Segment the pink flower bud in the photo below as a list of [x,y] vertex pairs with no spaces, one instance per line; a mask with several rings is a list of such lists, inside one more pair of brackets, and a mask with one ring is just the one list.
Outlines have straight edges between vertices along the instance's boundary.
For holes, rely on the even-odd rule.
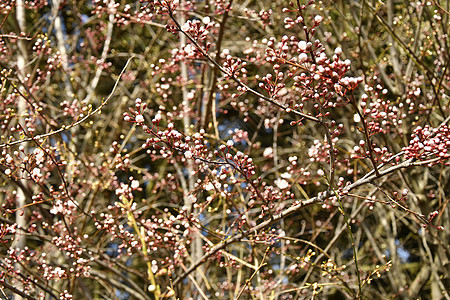
[[144,122],[144,118],[143,116],[139,114],[140,115],[136,115],[135,120],[137,123],[142,123]]
[[188,150],[188,152],[187,150],[184,154],[187,159],[191,159],[193,156],[192,152]]
[[306,62],[308,59],[308,57],[306,53],[301,53],[299,56],[299,60],[302,62]]
[[317,15],[318,16],[315,16],[314,21],[316,24],[320,24],[318,23],[322,22],[323,18],[321,15]]
[[304,41],[300,41],[298,44],[298,48],[303,51],[305,51],[307,48],[307,43]]

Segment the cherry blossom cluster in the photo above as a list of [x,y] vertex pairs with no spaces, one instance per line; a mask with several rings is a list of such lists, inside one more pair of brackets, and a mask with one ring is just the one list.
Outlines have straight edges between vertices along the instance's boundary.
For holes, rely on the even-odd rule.
[[415,113],[422,114],[426,114],[428,109],[424,103],[422,103],[421,99],[424,95],[421,87],[424,83],[424,75],[417,75],[414,79],[407,83],[405,90],[407,96],[404,103],[408,113],[411,114]]
[[7,47],[5,42],[2,37],[1,39],[0,37],[0,58],[1,58],[6,61],[6,58],[8,54],[8,47]]
[[[195,46],[192,44],[186,44],[188,45],[184,45],[179,49],[177,48],[172,50],[173,57],[170,61],[171,65],[172,66],[179,61],[185,60],[189,60],[201,58],[203,57],[203,55],[199,49]],[[170,65],[169,65],[164,68],[170,67]]]
[[271,22],[273,11],[272,9],[264,10],[266,9],[261,10],[258,12],[255,10],[247,8],[244,8],[244,14],[249,17],[255,18],[256,17],[261,21],[263,30],[266,26],[270,26],[272,24]]
[[126,154],[122,155],[120,149],[118,141],[114,141],[111,146],[109,150],[110,154],[115,154],[114,158],[114,162],[117,169],[125,170],[129,168],[131,163],[130,155]]
[[5,237],[9,234],[13,234],[16,232],[17,224],[11,224],[13,225],[7,224],[0,224],[0,243],[6,243],[10,242]]
[[231,141],[232,140],[235,143],[246,143],[248,144],[250,142],[248,134],[248,132],[242,129],[241,129],[235,128],[237,129],[231,130],[228,132],[232,137]]
[[[55,273],[55,269],[47,273],[47,280],[54,279],[61,279],[60,275],[70,273],[72,277],[73,276],[78,277],[80,276],[87,277],[91,276],[89,272],[91,268],[89,264],[96,259],[93,256],[93,252],[85,250],[81,245],[82,241],[88,237],[86,236],[81,237],[74,235],[72,235],[77,233],[68,234],[64,231],[60,234],[67,234],[64,236],[53,237],[52,242],[58,249],[60,251],[66,253],[67,257],[69,257],[72,262],[66,270],[64,270],[60,267],[56,267],[59,273],[60,274]],[[47,271],[45,259],[47,255],[42,252],[41,257],[43,258],[42,265],[42,270]]]
[[12,10],[14,6],[13,7],[12,3],[8,2],[2,3],[4,2],[0,3],[0,13],[3,14],[7,14]]
[[40,182],[49,177],[50,173],[44,173],[43,174],[42,168],[49,172],[55,167],[52,161],[47,157],[46,152],[50,151],[51,154],[54,150],[48,149],[44,150],[40,148],[35,148],[32,153],[26,155],[24,147],[19,147],[18,149],[10,153],[4,149],[2,152],[3,156],[0,160],[1,164],[7,168],[4,171],[5,175],[9,176],[13,176],[16,178],[23,178],[30,179],[36,182]]
[[52,208],[49,212],[52,214],[61,214],[67,216],[69,216],[75,213],[78,206],[78,204],[72,200],[63,201],[59,199],[55,200]]
[[[329,157],[329,150],[331,146],[330,146],[325,138],[323,143],[319,140],[317,139],[313,141],[313,145],[308,149],[308,153],[311,162],[320,162],[318,161],[324,162],[328,162],[330,158]],[[338,140],[336,139],[333,141],[335,142]]]
[[27,0],[23,2],[25,3],[24,4],[25,8],[35,10],[39,10],[48,5],[48,0]]
[[[308,184],[313,176],[310,171],[307,167],[303,167],[297,156],[289,156],[288,159],[289,164],[286,169],[287,171],[290,175],[285,175],[280,177],[294,177],[293,179],[297,182],[302,185],[304,185]],[[279,182],[277,183],[283,183],[283,181]]]
[[[372,148],[369,148],[365,140],[360,140],[359,144],[353,147],[353,150],[351,154],[351,158],[355,159],[362,158],[369,158],[372,156],[376,162],[387,162],[392,155],[392,154],[388,149],[387,147],[379,147],[374,143],[372,143]],[[398,159],[395,161],[397,162],[400,160]]]
[[[125,120],[138,123],[153,137],[149,138],[143,146],[144,149],[149,148],[160,149],[159,154],[163,157],[167,158],[173,156],[175,150],[180,151],[184,154],[184,158],[189,160],[193,159],[202,164],[223,165],[229,166],[231,168],[221,167],[220,174],[215,169],[212,173],[222,181],[227,181],[227,177],[231,176],[233,184],[240,182],[245,183],[245,187],[252,195],[250,199],[249,205],[256,200],[266,203],[262,207],[262,213],[259,217],[263,217],[265,212],[270,209],[274,208],[274,204],[283,198],[294,196],[289,191],[283,196],[279,191],[275,191],[272,186],[268,186],[256,179],[252,179],[256,173],[254,164],[251,158],[239,151],[234,155],[230,153],[230,149],[234,146],[234,142],[230,140],[224,145],[220,145],[218,150],[213,151],[213,154],[207,150],[202,133],[197,133],[190,137],[184,137],[181,133],[174,129],[174,125],[170,122],[167,126],[167,130],[157,132],[143,124],[143,118],[138,120],[137,119],[141,112],[137,112],[133,109],[129,109],[135,116],[133,121],[128,112],[125,116]],[[228,184],[222,185],[217,181],[204,181],[204,188],[207,192],[213,190],[225,197],[229,196],[227,189]],[[285,178],[275,184],[282,190],[287,189],[286,180],[289,177],[284,176]],[[258,190],[260,185],[263,187],[263,191]],[[219,159],[213,161],[213,155]],[[137,100],[139,107],[141,102]],[[154,151],[149,149],[150,153]],[[129,193],[128,197],[132,197]]]
[[116,22],[125,26],[130,24],[131,22],[140,23],[149,22],[153,21],[154,17],[154,4],[149,1],[147,5],[141,6],[139,10],[132,10],[132,6],[129,4],[125,4],[122,12],[116,12]]
[[[19,273],[14,266],[16,262],[25,262],[27,259],[27,257],[34,258],[35,256],[32,251],[27,248],[26,249],[18,250],[10,248],[7,252],[0,265],[2,268],[1,276],[0,280],[7,281],[9,276],[14,275],[18,275]],[[18,283],[24,284],[24,290],[28,292],[32,292],[34,290],[33,281],[32,277],[27,278],[27,277],[16,276],[15,282]]]
[[60,105],[62,109],[65,116],[78,116],[82,117],[82,116],[86,115],[89,107],[86,101],[81,101],[77,99],[72,100],[74,101],[65,100],[60,103]]
[[[104,21],[100,21],[99,23],[92,27],[88,27],[85,32],[86,37],[95,48],[94,49],[101,51],[103,46],[106,39],[105,34],[104,36],[104,31],[106,31],[107,25]],[[97,60],[97,58],[93,57],[92,58],[91,63],[95,60]]]
[[[45,286],[51,281],[59,281],[68,277],[68,273],[72,276],[77,276],[89,277],[90,263],[94,260],[93,253],[85,250],[79,246],[82,240],[81,236],[75,239],[63,229],[60,233],[66,236],[54,236],[52,240],[53,247],[62,251],[72,260],[71,265],[62,268],[55,260],[57,251],[51,251],[39,252],[27,247],[23,249],[9,249],[6,257],[2,260],[1,267],[5,270],[9,270],[10,274],[18,273],[14,266],[16,262],[23,263],[32,260],[40,276],[22,276],[18,277],[27,291],[31,292],[37,287]],[[59,232],[60,222],[57,222],[51,227]],[[14,227],[9,231],[14,234],[19,234]],[[45,229],[47,224],[43,224]],[[69,298],[60,298],[63,299],[71,299]],[[21,228],[21,231],[26,230]]]
[[[117,201],[115,204],[108,207],[110,214],[106,213],[101,213],[95,224],[99,230],[105,230],[111,234],[111,240],[119,244],[119,256],[126,255],[132,255],[145,247],[150,250],[150,257],[153,257],[152,264],[152,272],[164,275],[164,269],[173,270],[177,264],[183,261],[187,255],[187,250],[185,246],[185,242],[189,245],[189,237],[193,232],[198,230],[198,225],[189,221],[191,217],[187,216],[187,209],[183,208],[176,216],[170,215],[169,219],[164,219],[158,214],[154,215],[150,218],[141,218],[139,213],[136,212],[136,203],[131,201],[132,197],[128,202],[123,202]],[[131,228],[119,223],[122,216],[132,213],[141,226],[142,234],[139,241],[136,237],[136,232]],[[171,258],[161,255],[161,252],[166,250],[174,252]],[[145,246],[140,243],[145,240]],[[131,206],[127,206],[126,203],[131,203]],[[180,240],[180,235],[184,237]],[[165,209],[165,213],[169,212]]]
[[96,7],[95,12],[97,14],[101,14],[105,12],[108,14],[113,14],[117,13],[117,8],[118,8],[120,4],[115,2],[114,0],[94,0],[93,3],[95,6]]
[[450,127],[445,124],[437,128],[433,128],[428,125],[416,127],[413,132],[409,145],[403,148],[406,157],[421,160],[427,160],[437,156],[438,160],[430,162],[430,164],[442,163],[449,164],[450,152],[449,154],[450,144]]
[[[141,5],[134,5],[128,3],[124,4],[124,5],[113,0],[94,0],[93,4],[95,8],[94,13],[100,16],[106,14],[114,15],[115,19],[114,22],[120,26],[126,26],[132,23],[143,24],[152,24],[158,15],[165,15],[170,11],[172,12],[176,10],[180,2],[179,0],[164,0],[160,1],[156,0],[148,1],[139,1]],[[165,27],[169,30],[173,29],[173,25],[168,25]],[[189,9],[191,5],[188,3],[184,4],[186,9]],[[133,6],[137,6],[137,8],[133,10]]]
[[[200,41],[205,40],[208,34],[209,34],[209,30],[213,27],[215,23],[211,21],[209,17],[205,17],[202,22],[206,24],[207,25],[203,26],[201,21],[199,20],[188,20],[185,24],[181,25],[181,30],[186,33],[187,33],[196,41]],[[208,45],[206,45],[206,49],[204,50],[208,51]]]
[[[245,75],[247,72],[246,68],[247,63],[238,58],[234,58],[230,55],[227,55],[224,60],[223,65],[224,70],[226,70],[225,77],[240,76],[242,73],[245,77]],[[244,87],[238,86],[238,91],[242,92],[243,93],[246,91]],[[238,96],[233,95],[234,98]]]
[[[404,105],[403,103],[395,104],[387,97],[388,90],[380,84],[377,84],[372,86],[366,85],[364,90],[370,95],[364,94],[361,95],[360,107],[365,119],[369,131],[369,135],[373,135],[379,133],[385,134],[389,132],[395,132],[398,126],[402,124],[405,117],[406,119],[406,114],[402,112]],[[360,116],[355,115],[354,120],[360,122]],[[409,104],[411,100],[407,99],[405,104]],[[373,76],[373,80],[377,80],[378,76]],[[410,106],[410,111],[413,109]]]
[[37,55],[49,55],[52,51],[51,42],[46,35],[39,35],[36,40],[33,46],[33,52]]
[[8,33],[0,35],[0,56],[4,61],[5,62],[9,62],[9,60],[11,56],[11,51],[15,51],[12,48],[7,46],[7,44],[13,45],[16,44],[17,46],[17,41],[20,40],[30,40],[30,39],[26,34],[22,32],[18,34],[13,32]]
[[129,109],[131,115],[128,113],[124,113],[124,120],[127,122],[134,122],[138,124],[140,124],[144,123],[145,119],[144,118],[143,113],[147,107],[147,104],[142,102],[142,98],[137,98],[135,101],[135,109],[131,107]]
[[[363,80],[361,77],[349,77],[344,75],[350,70],[350,60],[341,60],[342,53],[342,49],[338,47],[335,50],[332,59],[328,58],[325,52],[325,48],[319,40],[312,42],[310,40],[314,34],[314,27],[320,24],[322,17],[316,16],[313,27],[309,30],[300,14],[297,19],[299,23],[303,28],[308,40],[299,40],[297,36],[283,36],[280,42],[276,43],[276,41],[273,37],[266,41],[268,47],[266,50],[265,59],[272,64],[275,76],[268,74],[262,78],[262,81],[259,86],[267,90],[272,97],[276,95],[285,87],[289,78],[293,83],[293,90],[299,94],[298,98],[302,101],[291,101],[288,103],[292,109],[303,109],[305,101],[311,100],[314,106],[315,114],[318,116],[327,115],[320,110],[330,107],[334,107],[347,104],[349,101],[346,97],[347,92],[354,90],[359,83]],[[287,18],[285,21],[291,24],[291,19]],[[294,51],[299,55],[297,56],[291,56]]]
[[[159,154],[165,158],[171,157],[174,153],[174,151],[178,151],[182,153],[186,159],[192,159],[201,161],[212,160],[212,154],[208,153],[204,136],[205,131],[203,130],[190,136],[185,136],[177,130],[175,128],[173,123],[167,123],[167,130],[158,130],[161,119],[161,114],[159,111],[152,120],[152,128],[148,127],[142,114],[146,107],[146,104],[140,99],[136,99],[136,105],[137,110],[130,108],[130,113],[124,113],[124,121],[133,122],[141,126],[150,136],[142,146],[143,150],[148,148],[148,153],[156,154],[156,149],[159,149]],[[151,150],[152,147],[155,150]]]

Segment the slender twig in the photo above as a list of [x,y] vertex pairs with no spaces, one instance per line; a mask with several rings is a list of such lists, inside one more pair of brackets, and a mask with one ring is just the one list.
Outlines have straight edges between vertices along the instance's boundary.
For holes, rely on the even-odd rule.
[[[212,75],[210,79],[208,88],[206,92],[207,95],[205,97],[206,101],[205,105],[202,109],[202,113],[201,126],[203,127],[207,126],[207,119],[209,114],[211,112],[213,121],[216,137],[220,136],[217,130],[217,125],[215,121],[215,117],[216,113],[211,107],[215,105],[215,100],[213,99],[214,93],[214,89],[217,82],[218,76],[218,68],[213,68]],[[225,26],[229,16],[229,12],[232,4],[233,4],[233,0],[231,0],[226,8],[221,21],[216,44],[216,50],[215,59],[217,60],[219,59],[222,48],[223,37],[225,32]]]
[[244,285],[241,289],[239,293],[236,298],[238,300],[243,293],[252,280],[255,275],[258,274],[259,270],[268,263],[264,262],[270,248],[271,247],[267,248],[261,261],[261,262],[257,268],[250,277],[250,278],[247,279]]
[[440,5],[438,1],[434,0],[433,2],[435,3],[433,4],[437,6],[447,14],[450,14],[450,12],[444,8],[443,9],[442,5]]
[[339,204],[340,211],[344,217],[345,222],[347,226],[351,242],[353,254],[353,260],[355,263],[356,272],[357,276],[358,284],[358,292],[356,296],[357,299],[360,299],[362,295],[362,286],[358,264],[357,249],[355,245],[355,241],[350,223],[350,219],[349,218],[345,212],[344,207],[341,200],[340,196],[334,189],[332,190]]
[[94,94],[96,88],[100,80],[100,77],[104,68],[103,64],[106,60],[110,45],[111,42],[114,25],[114,20],[115,16],[114,14],[110,14],[109,16],[109,20],[108,24],[106,37],[100,59],[101,63],[98,67],[96,71],[95,75],[89,86],[87,90],[88,94],[85,98],[84,101],[88,102],[89,103]]
[[13,146],[22,143],[33,141],[33,139],[37,140],[51,136],[65,131],[71,128],[79,125],[83,123],[95,114],[99,113],[112,97],[115,92],[121,77],[125,71],[128,66],[130,62],[135,56],[131,56],[128,60],[118,77],[109,96],[101,103],[99,107],[92,111],[92,107],[93,106],[89,105],[90,112],[79,120],[69,125],[63,125],[57,130],[46,133],[45,134],[37,135],[32,138],[27,138],[20,140],[9,142],[2,144],[0,144],[0,148],[3,148]]
[[334,186],[335,180],[335,166],[336,160],[334,151],[333,140],[329,129],[325,123],[321,121],[321,125],[324,127],[326,135],[325,135],[330,148],[329,150],[330,162],[330,175],[329,184],[331,188]]
[[364,116],[360,111],[356,103],[356,100],[353,93],[351,93],[351,100],[349,100],[345,97],[349,102],[351,102],[360,118],[363,125],[364,130],[363,131],[369,151],[369,158],[372,163],[376,176],[380,176],[377,166],[377,165],[373,156],[373,148],[366,122],[366,120]]

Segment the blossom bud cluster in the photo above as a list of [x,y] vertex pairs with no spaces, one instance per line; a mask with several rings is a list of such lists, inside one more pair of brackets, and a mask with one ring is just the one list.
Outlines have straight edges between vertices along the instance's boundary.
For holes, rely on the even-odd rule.
[[180,48],[175,48],[171,50],[171,55],[172,53],[170,60],[167,62],[170,64],[163,67],[166,69],[170,66],[174,66],[181,61],[197,59],[204,57],[202,53],[195,45],[191,44],[186,44],[188,45],[183,45],[182,44]]
[[[227,55],[223,63],[223,67],[227,72],[224,77],[229,77],[242,75],[245,79],[247,71],[245,67],[247,66],[246,62],[244,62],[239,58],[234,58],[230,55]],[[242,92],[246,92],[243,89]]]
[[129,154],[126,154],[122,155],[120,149],[119,145],[117,141],[114,141],[111,146],[109,150],[110,154],[115,154],[114,159],[115,167],[122,170],[125,170],[130,166],[131,162]]
[[34,52],[38,55],[49,55],[52,51],[51,45],[50,41],[47,36],[39,36],[36,40],[32,48]]
[[409,145],[403,148],[406,158],[413,158],[421,160],[426,160],[435,157],[439,160],[430,163],[435,164],[441,162],[446,164],[450,164],[449,157],[450,159],[450,127],[445,124],[437,128],[432,128],[428,125],[416,127],[411,137]]
[[[315,104],[316,116],[323,116],[319,109],[348,104],[344,99],[347,92],[355,89],[358,84],[362,82],[362,77],[349,77],[344,75],[350,70],[350,60],[341,60],[342,50],[339,46],[335,50],[332,59],[329,59],[325,52],[325,48],[319,40],[312,42],[307,42],[303,40],[299,40],[296,36],[285,36],[277,44],[274,37],[266,41],[267,47],[265,55],[265,60],[273,65],[275,76],[268,74],[262,78],[262,82],[258,85],[262,88],[266,89],[271,96],[275,95],[285,87],[287,83],[293,80],[292,86],[293,90],[299,94],[301,101],[290,102],[291,108],[303,110],[303,102],[310,100]],[[293,56],[294,51],[299,56]]]
[[194,40],[198,41],[206,39],[207,35],[209,34],[209,30],[213,27],[215,23],[208,18],[204,20],[207,22],[205,26],[203,26],[201,21],[199,20],[188,20],[185,24],[181,25],[181,26],[180,30],[184,32],[189,34]]
[[[2,152],[2,156],[0,159],[0,164],[4,165],[6,168],[4,172],[6,176],[15,176],[20,173],[20,179],[30,179],[36,182],[41,182],[50,176],[50,172],[56,167],[53,162],[48,156],[57,151],[56,148],[51,147],[47,148],[36,148],[30,153],[25,153],[23,146],[18,149],[9,153],[5,148]],[[59,167],[67,163],[62,160],[57,162]]]
[[166,14],[170,10],[175,9],[179,4],[179,0],[153,1],[146,1],[145,5],[138,5],[136,10],[132,10],[131,4],[122,4],[119,2],[111,0],[93,0],[94,9],[93,13],[99,15],[106,14],[113,15],[115,18],[114,22],[120,26],[125,26],[131,23],[140,23],[138,24],[153,23],[158,15]]
[[143,116],[143,112],[144,112],[147,106],[147,104],[142,102],[143,101],[139,98],[138,97],[135,101],[135,108],[129,107],[130,113],[126,112],[125,114],[124,112],[124,120],[128,122],[134,122],[140,124],[144,123],[145,120]]
[[351,158],[355,159],[360,158],[368,158],[372,156],[376,162],[387,162],[392,155],[393,154],[389,152],[387,147],[379,147],[374,143],[372,143],[372,154],[365,140],[360,140],[359,144],[353,147],[351,154]]
[[[406,114],[401,111],[404,106],[403,102],[396,105],[387,97],[388,90],[380,84],[375,84],[373,85],[365,85],[365,91],[370,95],[364,94],[361,95],[361,99],[360,106],[363,114],[368,126],[369,134],[372,135],[378,133],[383,133],[385,134],[389,132],[396,131],[398,126],[402,124],[405,117],[406,119]],[[374,80],[376,80],[378,76],[373,76]]]
[[243,11],[246,16],[250,18],[257,18],[261,21],[263,29],[267,26],[270,25],[271,25],[271,17],[273,13],[272,9],[266,10],[262,10],[257,13],[255,10],[251,9],[250,9],[246,7]]

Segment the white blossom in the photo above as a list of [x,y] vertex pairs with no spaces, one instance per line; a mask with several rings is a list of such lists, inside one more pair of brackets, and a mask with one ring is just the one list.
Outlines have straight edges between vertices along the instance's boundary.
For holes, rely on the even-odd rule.
[[299,60],[302,62],[306,62],[308,59],[308,55],[305,53],[301,53],[299,56]]
[[307,49],[307,45],[306,41],[300,41],[298,44],[299,49],[303,51],[305,51]]
[[319,23],[322,22],[323,18],[321,15],[316,15],[318,16],[315,16],[314,20],[317,25]]
[[142,123],[144,122],[144,118],[141,114],[137,114],[139,115],[136,115],[135,120],[137,123]]
[[278,178],[275,182],[276,186],[281,189],[285,189],[288,188],[289,184],[285,179]]
[[139,186],[139,181],[137,180],[133,180],[131,183],[131,188],[133,189],[137,189]]
[[187,159],[191,159],[193,157],[193,153],[192,152],[188,150],[188,151],[185,152],[184,155]]

